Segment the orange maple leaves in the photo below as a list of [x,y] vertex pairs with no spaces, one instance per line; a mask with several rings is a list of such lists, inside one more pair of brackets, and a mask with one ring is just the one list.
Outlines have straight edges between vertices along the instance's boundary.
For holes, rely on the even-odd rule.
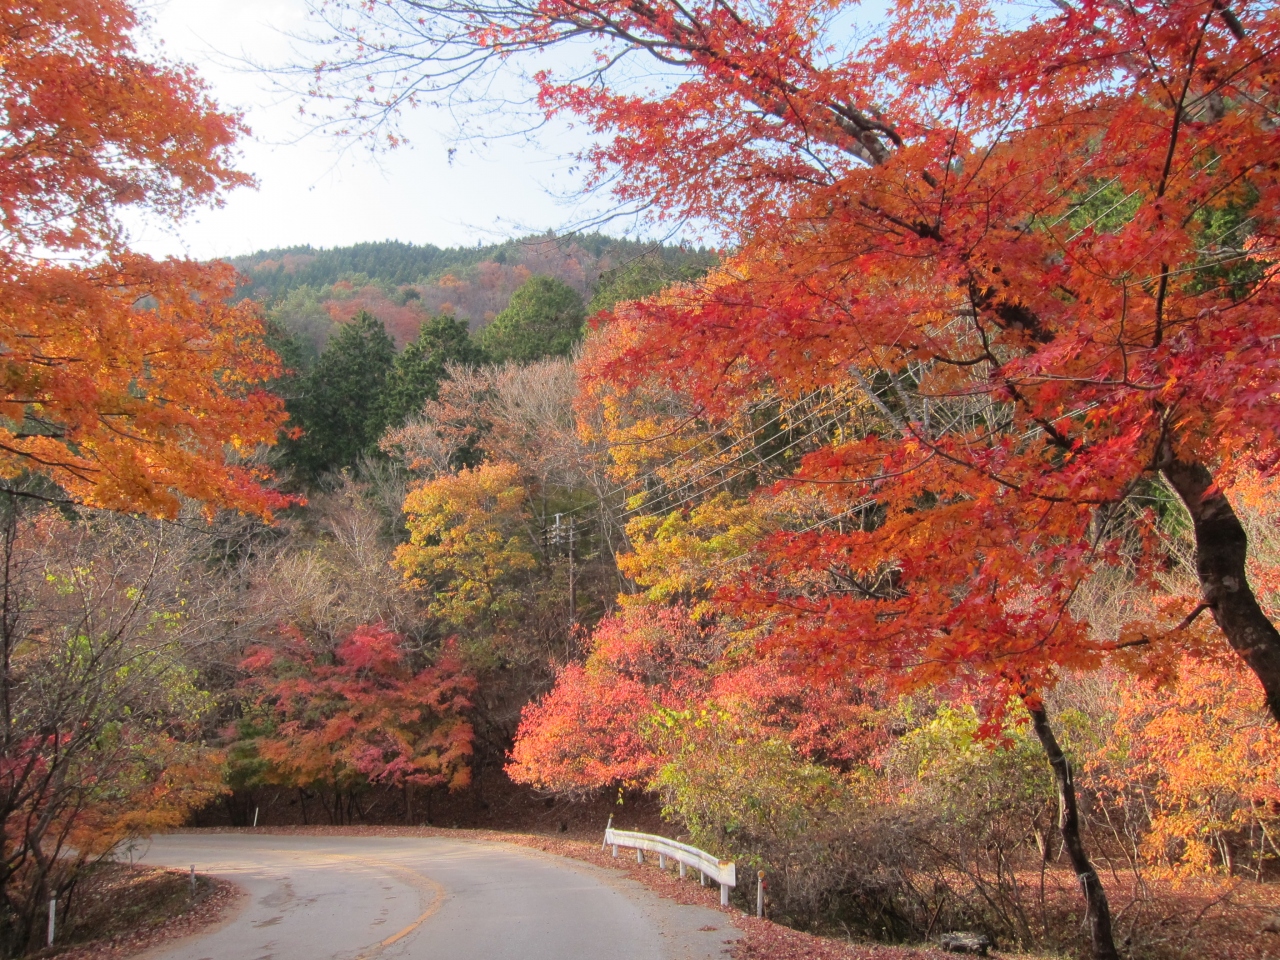
[[21,0],[0,10],[0,404],[0,476],[10,482],[24,472],[46,475],[75,501],[106,508],[174,514],[181,496],[263,514],[283,502],[262,486],[263,475],[236,462],[275,437],[284,420],[282,404],[260,387],[279,372],[276,359],[262,344],[262,327],[250,305],[228,306],[234,277],[226,267],[173,260],[160,262],[130,253],[120,215],[126,207],[174,218],[251,179],[230,169],[231,150],[242,128],[237,117],[217,111],[191,69],[138,57],[130,34],[140,24],[132,6],[119,0]]

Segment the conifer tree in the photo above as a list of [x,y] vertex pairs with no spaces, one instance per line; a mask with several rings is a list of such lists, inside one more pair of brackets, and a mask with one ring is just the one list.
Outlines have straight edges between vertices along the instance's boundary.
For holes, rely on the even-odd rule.
[[338,330],[303,381],[301,395],[290,403],[290,413],[303,432],[291,445],[291,459],[303,473],[313,478],[328,470],[351,465],[361,453],[373,447],[384,428],[383,393],[395,361],[395,347],[382,322],[367,312],[361,312]]
[[491,323],[480,332],[479,341],[495,363],[510,360],[525,363],[551,356],[567,356],[582,335],[585,313],[582,297],[564,282],[548,276],[533,276],[515,291],[507,308],[497,315]]
[[396,358],[385,385],[381,406],[382,420],[385,427],[400,426],[428,400],[438,399],[440,382],[446,378],[445,365],[450,362],[474,365],[483,362],[484,352],[470,337],[466,322],[447,315],[432,317],[423,324],[416,339],[410,342]]

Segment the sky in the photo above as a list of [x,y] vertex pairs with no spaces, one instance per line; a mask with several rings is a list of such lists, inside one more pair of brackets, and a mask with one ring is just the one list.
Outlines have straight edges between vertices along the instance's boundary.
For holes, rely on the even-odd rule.
[[565,127],[549,130],[536,145],[504,138],[477,144],[454,141],[454,121],[441,111],[417,110],[404,125],[411,145],[377,155],[316,135],[305,136],[297,114],[299,102],[276,91],[271,79],[242,65],[243,60],[281,64],[297,45],[288,36],[307,30],[304,0],[157,0],[145,7],[152,19],[151,41],[162,43],[166,55],[196,66],[221,106],[242,110],[254,135],[242,143],[241,168],[258,178],[259,188],[234,191],[223,208],[202,210],[177,225],[138,221],[131,223],[135,250],[156,256],[177,255],[206,259],[299,244],[326,247],[390,239],[443,246],[473,245],[566,227],[582,215],[563,199],[577,191],[570,155],[586,141]]

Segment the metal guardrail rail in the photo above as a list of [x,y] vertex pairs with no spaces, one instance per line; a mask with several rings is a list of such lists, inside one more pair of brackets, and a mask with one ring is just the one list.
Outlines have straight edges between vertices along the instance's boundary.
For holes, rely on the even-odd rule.
[[723,861],[698,848],[659,836],[630,831],[612,829],[611,821],[605,832],[604,846],[612,846],[613,856],[618,856],[619,847],[635,849],[638,862],[644,863],[644,852],[656,853],[659,858],[659,866],[665,870],[668,857],[678,863],[680,876],[685,877],[687,867],[699,870],[701,883],[705,886],[708,878],[714,879],[721,887],[721,906],[729,906],[729,888],[736,886],[736,864],[732,861]]

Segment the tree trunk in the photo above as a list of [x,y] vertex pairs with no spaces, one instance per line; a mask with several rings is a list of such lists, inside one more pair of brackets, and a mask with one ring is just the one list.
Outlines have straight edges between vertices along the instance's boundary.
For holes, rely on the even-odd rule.
[[1184,503],[1192,519],[1196,545],[1196,566],[1204,605],[1210,610],[1229,643],[1261,681],[1269,710],[1274,718],[1280,723],[1280,633],[1263,612],[1246,577],[1247,535],[1234,510],[1206,467],[1198,462],[1187,462],[1176,459],[1166,444],[1160,463],[1161,473]]
[[1070,763],[1057,742],[1043,704],[1033,707],[1028,703],[1027,708],[1032,718],[1035,732],[1042,745],[1054,775],[1058,795],[1059,815],[1059,826],[1064,846],[1082,889],[1086,902],[1086,921],[1089,927],[1093,960],[1118,960],[1118,955],[1114,944],[1109,906],[1104,889],[1084,847],[1080,831],[1079,813]]

